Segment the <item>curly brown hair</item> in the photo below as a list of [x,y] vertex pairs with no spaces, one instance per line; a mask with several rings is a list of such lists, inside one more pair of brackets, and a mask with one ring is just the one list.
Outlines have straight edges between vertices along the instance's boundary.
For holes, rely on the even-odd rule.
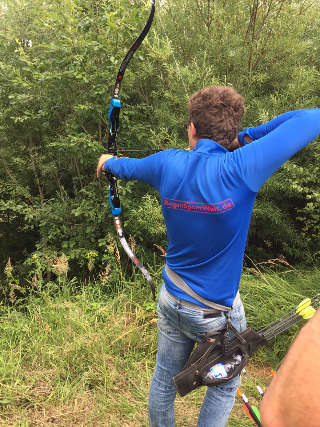
[[199,139],[205,138],[213,140],[228,149],[232,150],[232,143],[236,137],[239,131],[241,120],[245,112],[244,98],[232,88],[227,86],[211,86],[202,89],[194,93],[189,99],[187,106],[189,114],[189,122],[193,122]]

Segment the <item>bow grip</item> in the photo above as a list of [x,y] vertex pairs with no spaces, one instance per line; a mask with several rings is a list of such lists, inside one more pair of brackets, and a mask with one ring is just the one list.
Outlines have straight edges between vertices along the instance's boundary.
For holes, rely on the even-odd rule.
[[121,107],[121,102],[118,98],[113,98],[110,103],[110,105],[108,115],[108,119],[110,123],[110,131],[111,135],[116,129],[117,131],[119,124],[119,115]]
[[118,216],[120,215],[122,211],[119,198],[116,179],[111,173],[107,173],[107,177],[109,182],[109,202],[111,210],[112,215],[114,216]]

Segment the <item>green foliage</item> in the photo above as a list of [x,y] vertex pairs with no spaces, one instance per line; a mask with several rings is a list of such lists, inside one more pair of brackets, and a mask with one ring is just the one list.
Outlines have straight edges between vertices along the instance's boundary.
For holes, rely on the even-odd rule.
[[[107,268],[111,268],[114,290],[123,276],[127,278],[135,271],[114,242],[113,222],[107,208],[105,183],[96,183],[94,176],[95,164],[106,143],[107,109],[119,64],[145,22],[149,9],[148,2],[117,0],[112,2],[80,0],[37,2],[29,0],[9,0],[1,5],[0,42],[0,268],[2,273],[9,257],[22,287],[27,286],[35,273],[31,257],[35,254],[43,261],[42,281],[49,281],[53,272],[48,261],[65,254],[69,264],[68,276],[88,280]],[[190,94],[202,86],[213,84],[234,85],[246,97],[247,111],[243,125],[255,125],[287,110],[319,105],[319,5],[308,0],[300,5],[295,2],[243,0],[226,2],[179,0],[159,4],[154,24],[146,40],[134,57],[126,73],[121,93],[123,102],[119,143],[121,147],[162,149],[186,146],[186,137],[183,127],[186,117],[185,105]],[[315,262],[319,247],[319,150],[317,144],[313,144],[285,165],[262,189],[254,212],[247,249],[250,256],[261,258],[283,255],[293,262]],[[154,244],[165,248],[165,234],[159,206],[153,194],[145,196],[151,190],[135,182],[121,184],[120,189],[126,233],[135,237],[137,251],[146,264],[156,263]]]
[[138,206],[134,210],[132,206],[128,213],[130,216],[126,225],[128,225],[132,231],[133,235],[151,246],[151,243],[160,245],[166,248],[166,231],[160,204],[156,197],[151,194],[146,194],[139,202]]
[[[50,7],[43,3],[11,1],[4,12],[0,28],[0,41],[2,49],[0,60],[1,76],[0,102],[1,154],[0,159],[4,167],[0,173],[0,189],[1,195],[0,210],[1,260],[3,268],[9,256],[14,263],[20,264],[20,272],[26,273],[22,263],[29,268],[29,277],[33,272],[31,256],[35,250],[46,266],[46,258],[58,253],[65,253],[69,261],[70,273],[83,278],[113,261],[113,271],[119,271],[113,252],[106,249],[114,239],[112,219],[107,215],[105,206],[106,190],[105,184],[97,185],[94,181],[94,165],[105,141],[106,109],[119,60],[114,56],[122,56],[127,48],[125,39],[136,33],[136,24],[143,23],[145,10],[138,7],[132,17],[124,2],[115,2],[111,5],[72,1],[62,3],[58,1],[51,2]],[[145,125],[141,124],[134,129],[135,138],[131,143],[135,148],[146,135]],[[124,129],[134,117],[127,117],[124,110],[122,118]],[[131,102],[137,102],[143,110],[142,100],[133,92]],[[99,254],[94,261],[86,259],[91,250]],[[126,84],[129,91],[132,78],[128,72]],[[128,18],[137,20],[131,30]],[[123,198],[130,196],[128,191],[121,191]],[[125,89],[122,96],[131,104]],[[126,30],[120,33],[116,30],[123,26]],[[31,40],[32,46],[26,45],[25,40]],[[124,211],[128,204],[124,201]]]

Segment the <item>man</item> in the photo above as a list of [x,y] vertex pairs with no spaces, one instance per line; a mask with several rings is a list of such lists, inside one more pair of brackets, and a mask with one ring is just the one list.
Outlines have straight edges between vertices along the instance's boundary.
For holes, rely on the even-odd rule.
[[264,427],[319,427],[320,423],[320,404],[319,400],[320,378],[320,309],[308,322],[299,333],[296,339],[290,348],[288,353],[278,372],[268,388],[261,405],[261,420]]
[[[189,120],[187,126],[190,151],[172,149],[163,151],[143,159],[119,159],[106,155],[101,156],[97,168],[97,176],[100,177],[101,170],[108,171],[124,179],[138,179],[151,185],[160,192],[163,213],[167,231],[168,246],[163,274],[164,283],[160,291],[158,303],[158,347],[156,364],[149,395],[149,420],[152,427],[170,427],[175,425],[174,404],[176,393],[173,377],[182,370],[194,346],[207,332],[224,329],[228,315],[233,326],[240,332],[246,328],[245,314],[238,290],[249,223],[257,191],[270,175],[295,153],[315,138],[320,133],[320,109],[314,109],[286,113],[267,123],[255,128],[249,128],[239,133],[240,123],[245,110],[243,99],[233,88],[212,86],[200,90],[191,96],[188,103]],[[207,390],[198,420],[198,427],[225,427],[233,404],[238,381],[237,377],[228,382]]]

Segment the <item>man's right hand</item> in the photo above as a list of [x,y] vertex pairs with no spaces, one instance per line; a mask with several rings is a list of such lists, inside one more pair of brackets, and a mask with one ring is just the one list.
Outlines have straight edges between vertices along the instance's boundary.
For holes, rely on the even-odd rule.
[[253,140],[250,136],[246,134],[244,137],[244,140],[248,143],[252,142]]

